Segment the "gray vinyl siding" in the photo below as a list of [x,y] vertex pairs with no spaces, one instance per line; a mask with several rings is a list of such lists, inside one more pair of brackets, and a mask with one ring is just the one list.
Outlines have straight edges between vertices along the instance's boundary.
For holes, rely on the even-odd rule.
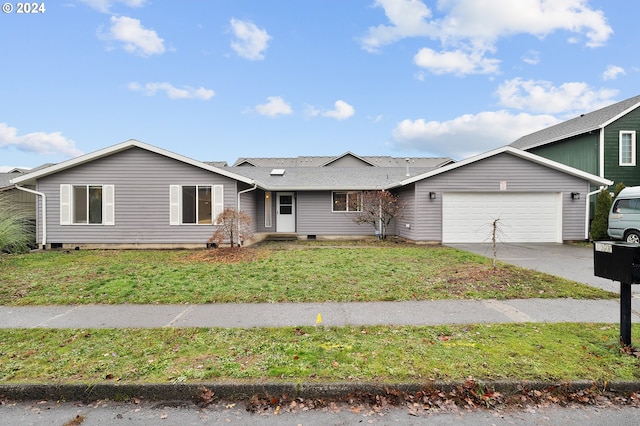
[[[170,225],[170,185],[223,185],[224,197],[224,207],[236,207],[237,181],[167,157],[135,147],[121,152],[41,178],[38,182],[38,190],[47,194],[47,243],[88,244],[142,244],[146,243],[161,244],[206,243],[217,227],[213,225]],[[115,193],[115,225],[60,225],[60,184],[83,185],[114,185]]]
[[[257,198],[259,195],[257,190],[253,190],[245,193],[240,194],[240,211],[243,212],[252,217],[251,228],[252,232],[254,233],[258,232],[258,225],[255,213],[257,209]],[[240,192],[241,191],[252,188],[244,184],[239,184],[238,188]],[[226,207],[232,207],[230,206],[225,204]],[[263,198],[265,193],[262,193]],[[263,221],[264,224],[264,218]]]
[[416,203],[416,196],[415,185],[411,185],[404,188],[397,194],[400,203],[404,204],[404,208],[401,215],[395,220],[394,232],[397,236],[411,240],[415,240]]
[[359,225],[353,221],[354,213],[332,211],[332,191],[297,192],[297,233],[303,236],[307,235],[328,236],[370,236],[375,235],[375,231],[372,226],[367,224]]
[[[585,239],[586,194],[589,189],[589,183],[584,180],[514,156],[507,153],[503,153],[430,178],[416,183],[415,188],[416,215],[413,239],[417,241],[442,241],[442,192],[500,192],[500,182],[505,181],[507,185],[507,192],[562,192],[562,240],[580,240]],[[581,192],[580,200],[571,200],[571,192]],[[437,192],[435,201],[429,198],[429,191]]]

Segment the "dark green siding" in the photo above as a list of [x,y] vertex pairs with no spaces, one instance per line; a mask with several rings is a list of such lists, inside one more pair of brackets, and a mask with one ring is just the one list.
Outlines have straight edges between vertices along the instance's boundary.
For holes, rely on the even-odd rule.
[[599,148],[599,141],[598,132],[593,132],[560,141],[560,142],[550,144],[528,150],[532,153],[595,175],[599,175],[599,164],[598,160]]
[[[638,156],[640,152],[638,148],[638,143],[640,143],[640,109],[636,109],[623,117],[608,125],[605,129],[605,157],[604,161],[605,173],[605,177],[617,183],[622,182],[627,186],[636,186],[640,185],[640,160]],[[619,166],[619,131],[636,131],[636,166]]]

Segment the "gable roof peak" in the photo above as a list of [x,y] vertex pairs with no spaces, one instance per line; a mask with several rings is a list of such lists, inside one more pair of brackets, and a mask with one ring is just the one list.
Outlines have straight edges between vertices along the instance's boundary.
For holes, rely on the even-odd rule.
[[134,139],[130,139],[125,141],[96,151],[73,158],[69,160],[46,167],[33,172],[29,172],[15,178],[11,182],[14,184],[29,182],[34,182],[38,179],[65,170],[103,158],[135,147],[169,158],[225,176],[240,181],[250,184],[254,184],[252,180],[245,177],[221,168],[213,166],[155,146]]

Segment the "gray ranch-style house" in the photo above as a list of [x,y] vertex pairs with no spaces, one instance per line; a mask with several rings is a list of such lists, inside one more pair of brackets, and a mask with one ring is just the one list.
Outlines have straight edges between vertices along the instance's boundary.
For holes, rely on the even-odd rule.
[[386,190],[397,194],[406,205],[402,215],[392,222],[387,234],[418,243],[488,241],[492,222],[498,218],[500,225],[500,240],[506,242],[558,242],[587,239],[587,194],[591,186],[608,186],[611,181],[519,149],[507,146],[458,162],[445,158],[361,157],[349,152],[337,157],[305,157],[270,159],[248,158],[238,160],[233,166],[199,161],[135,140],[130,140],[70,160],[15,177],[10,183],[17,189],[27,188],[36,194],[37,243],[44,248],[153,248],[204,247],[216,228],[215,218],[226,207],[236,208],[252,216],[257,240],[269,234],[286,234],[302,239],[359,238],[376,236],[373,227],[354,223],[353,199],[357,199],[363,191]]

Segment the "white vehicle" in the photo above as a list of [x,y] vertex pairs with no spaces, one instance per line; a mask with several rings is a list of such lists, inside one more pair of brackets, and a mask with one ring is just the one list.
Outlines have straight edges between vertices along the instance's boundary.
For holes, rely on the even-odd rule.
[[623,188],[614,201],[608,216],[608,228],[607,232],[609,236],[614,239],[623,240],[630,243],[640,243],[640,186]]

